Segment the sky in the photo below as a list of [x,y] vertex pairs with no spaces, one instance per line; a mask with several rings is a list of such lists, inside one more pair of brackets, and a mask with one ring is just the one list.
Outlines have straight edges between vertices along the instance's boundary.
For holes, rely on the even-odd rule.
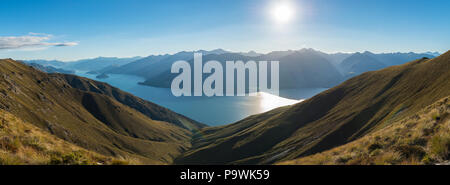
[[[209,50],[220,48],[231,51],[241,52],[254,51],[263,53],[291,49],[312,48],[326,52],[346,52],[369,51],[377,53],[386,52],[422,52],[429,51],[446,52],[450,47],[450,10],[450,1],[446,0],[188,0],[30,0],[0,0],[0,58],[61,60],[66,61],[103,56],[108,57],[121,57],[144,56],[198,50],[202,49]],[[290,17],[288,21],[282,22],[274,18],[274,10],[280,4],[287,5]]]

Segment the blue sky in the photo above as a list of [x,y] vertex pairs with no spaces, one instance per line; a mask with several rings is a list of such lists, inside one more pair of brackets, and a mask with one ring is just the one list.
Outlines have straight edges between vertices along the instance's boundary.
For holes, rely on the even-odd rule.
[[450,47],[450,10],[450,1],[446,0],[287,0],[294,11],[294,19],[282,25],[274,21],[270,13],[276,0],[120,0],[2,0],[0,8],[0,58],[29,59],[48,59],[71,60],[104,56],[128,57],[135,56],[147,56],[153,54],[173,53],[184,50],[212,49],[221,48],[232,51],[249,51],[266,52],[277,50],[312,48],[327,52],[351,52],[368,50],[374,52],[418,52],[431,51],[446,52]]

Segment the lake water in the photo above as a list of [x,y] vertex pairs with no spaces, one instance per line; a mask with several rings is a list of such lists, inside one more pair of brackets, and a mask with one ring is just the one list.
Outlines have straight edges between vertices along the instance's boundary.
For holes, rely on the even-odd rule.
[[97,79],[95,75],[89,74],[79,71],[75,75],[86,77],[95,80],[104,82],[144,99],[168,108],[178,113],[182,114],[200,122],[213,126],[228,124],[238,121],[248,116],[265,112],[278,107],[294,104],[311,97],[320,92],[326,90],[325,88],[303,89],[298,89],[280,90],[280,97],[267,93],[259,93],[255,96],[236,97],[177,97],[173,96],[170,89],[166,88],[161,88],[139,85],[138,82],[143,82],[145,78],[129,75],[109,74],[109,78],[103,79]]

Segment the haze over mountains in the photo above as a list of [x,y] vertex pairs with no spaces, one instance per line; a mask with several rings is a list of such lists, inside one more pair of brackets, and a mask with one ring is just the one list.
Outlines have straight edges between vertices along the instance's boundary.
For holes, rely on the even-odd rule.
[[339,66],[345,76],[355,76],[368,71],[373,71],[381,69],[387,66],[383,63],[367,52],[363,53],[356,53],[343,60],[339,65]]
[[188,52],[184,51],[171,55],[153,55],[143,58],[101,58],[82,60],[69,63],[64,63],[56,61],[44,61],[40,60],[30,61],[24,61],[27,63],[36,63],[46,66],[51,66],[70,70],[89,71],[89,73],[107,76],[101,74],[123,74],[141,76],[147,80],[140,84],[160,87],[169,88],[172,80],[178,74],[171,74],[170,70],[173,63],[180,60],[184,60],[193,63],[193,57],[194,53],[202,53],[204,63],[210,60],[216,60],[222,63],[228,60],[239,61],[280,61],[280,88],[284,89],[301,88],[330,88],[349,78],[368,71],[378,70],[388,66],[403,64],[409,61],[425,57],[429,58],[433,58],[435,53],[386,53],[376,54],[369,52],[359,53],[337,53],[329,54],[311,49],[307,49],[283,51],[274,51],[266,54],[262,54],[251,51],[247,53],[242,52],[238,53],[229,52],[222,49],[217,49],[210,51],[201,50]]
[[50,65],[46,66],[44,66],[40,64],[34,63],[29,63],[31,64],[27,64],[29,65],[44,72],[49,73],[58,73],[69,74],[73,74],[76,72],[72,70],[66,70],[61,68],[57,68]]
[[405,61],[410,61],[422,58],[434,58],[436,53],[429,54],[430,52],[419,54],[411,52],[407,53],[389,53],[375,54],[367,51],[362,53],[356,53],[349,57],[343,60],[338,66],[341,70],[344,76],[351,77],[368,71],[372,71],[381,69],[389,66],[398,65],[405,63]]
[[[72,75],[44,73],[24,64],[9,59],[0,61],[0,108],[13,116],[36,126],[39,132],[48,133],[84,149],[102,155],[125,159],[132,158],[147,164],[271,164],[314,154],[358,140],[411,116],[438,101],[450,96],[450,51],[433,59],[423,58],[400,65],[365,73],[350,79],[341,84],[300,103],[291,106],[281,107],[265,113],[254,115],[232,124],[218,127],[209,127],[167,109],[124,92],[107,84]],[[280,58],[287,63],[300,56],[309,59],[326,60],[323,58],[304,50],[300,51],[274,52],[264,57]],[[239,54],[224,53],[204,56],[215,58],[219,56],[240,57]],[[448,122],[446,115],[437,115],[443,124]],[[436,161],[444,160],[448,157],[445,152],[441,158],[431,158]],[[309,62],[298,62],[308,67]]]
[[68,70],[91,71],[99,70],[107,67],[116,66],[120,66],[137,60],[141,58],[141,57],[124,58],[108,57],[97,57],[97,58],[77,60],[77,61],[64,62],[55,60],[26,60],[23,62],[30,64],[34,63],[39,64],[45,66],[49,66],[57,68],[63,68]]

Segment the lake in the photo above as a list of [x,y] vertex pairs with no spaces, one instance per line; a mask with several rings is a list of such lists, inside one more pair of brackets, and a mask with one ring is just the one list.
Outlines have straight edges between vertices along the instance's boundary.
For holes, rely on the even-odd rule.
[[276,96],[268,93],[259,92],[256,96],[235,97],[177,97],[173,96],[171,90],[167,88],[159,88],[148,86],[139,85],[138,82],[143,82],[145,79],[141,77],[130,75],[112,74],[108,74],[109,78],[101,79],[96,78],[97,75],[87,74],[82,71],[77,71],[76,75],[107,83],[139,97],[170,109],[178,113],[182,114],[200,122],[213,126],[223,125],[235,122],[251,115],[262,113],[278,107],[294,104],[311,97],[327,89],[323,88],[295,89],[284,90],[280,90],[280,96]]

